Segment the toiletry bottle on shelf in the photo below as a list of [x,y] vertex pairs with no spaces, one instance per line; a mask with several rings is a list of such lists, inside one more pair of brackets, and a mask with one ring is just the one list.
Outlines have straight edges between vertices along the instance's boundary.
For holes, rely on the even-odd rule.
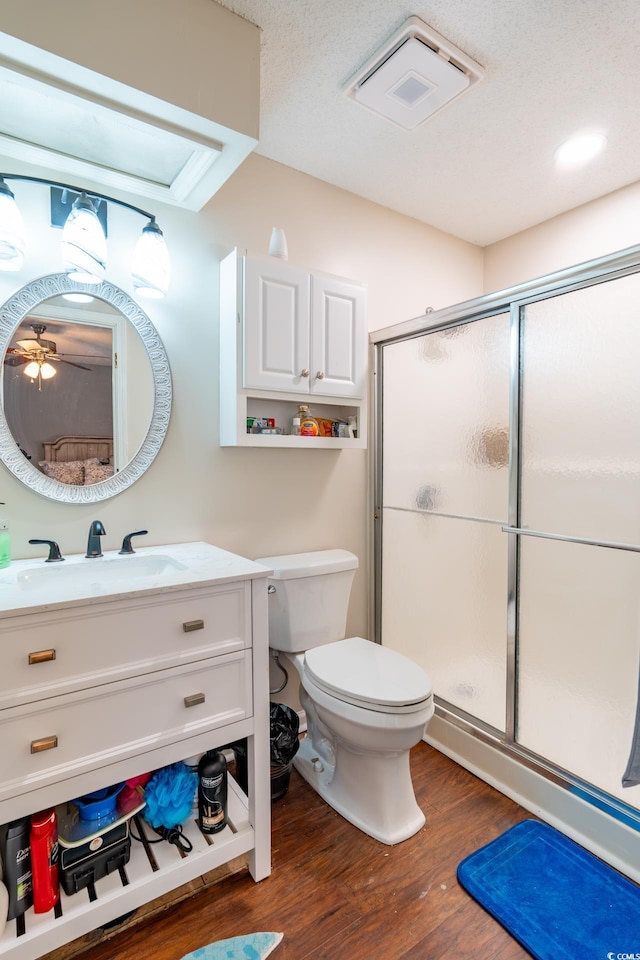
[[[9,566],[11,558],[9,524],[7,519],[0,516],[0,569],[3,569]],[[5,503],[0,503],[0,508],[4,507]]]
[[300,416],[296,416],[292,418],[291,426],[290,435],[295,436],[300,436]]
[[45,913],[53,909],[59,898],[58,857],[59,849],[56,810],[51,808],[31,816],[30,838],[33,887],[34,913]]
[[214,750],[206,753],[201,759],[198,766],[198,819],[200,830],[206,834],[217,833],[225,827],[227,820],[227,768],[225,756],[222,752]]
[[309,407],[305,404],[301,404],[299,407],[298,414],[300,421],[300,436],[318,436],[320,432],[319,426],[317,420],[309,414]]
[[23,914],[33,903],[32,872],[29,840],[30,826],[29,816],[11,822],[3,828],[2,856],[4,881],[8,892],[8,908],[7,919],[12,920]]

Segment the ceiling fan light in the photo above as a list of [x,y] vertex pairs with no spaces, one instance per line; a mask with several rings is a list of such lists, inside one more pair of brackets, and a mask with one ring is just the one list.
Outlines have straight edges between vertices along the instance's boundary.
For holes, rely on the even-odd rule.
[[24,259],[25,241],[23,221],[13,193],[4,180],[0,177],[0,270],[9,272],[21,269]]
[[40,374],[43,380],[49,379],[56,375],[57,371],[55,367],[51,364],[45,361],[40,364]]
[[39,373],[39,364],[35,360],[28,363],[23,369],[24,375],[33,380],[37,378]]
[[97,284],[102,282],[105,276],[107,252],[105,235],[90,198],[84,192],[74,202],[63,229],[61,248],[62,257],[67,265],[68,276],[74,281],[87,284]]
[[143,229],[132,257],[132,280],[134,287],[139,294],[148,298],[161,299],[166,295],[169,286],[170,272],[170,261],[167,246],[162,232],[155,221],[151,220]]

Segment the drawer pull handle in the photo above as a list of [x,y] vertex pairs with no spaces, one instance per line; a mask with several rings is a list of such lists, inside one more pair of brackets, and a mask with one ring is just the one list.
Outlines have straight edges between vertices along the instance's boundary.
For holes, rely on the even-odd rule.
[[29,665],[56,660],[56,649],[49,649],[28,653],[28,661]]
[[33,754],[56,748],[58,745],[58,739],[56,735],[46,737],[39,740],[35,740],[31,742],[31,753]]
[[195,706],[201,704],[205,702],[205,693],[198,693],[184,697],[184,704],[187,708]]
[[192,632],[197,630],[204,629],[204,621],[201,619],[189,621],[183,623],[183,630],[185,633]]

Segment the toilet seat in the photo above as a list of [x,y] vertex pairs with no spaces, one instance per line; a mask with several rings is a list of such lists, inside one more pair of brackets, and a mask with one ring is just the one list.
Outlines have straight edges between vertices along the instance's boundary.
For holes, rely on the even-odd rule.
[[429,677],[420,667],[401,654],[359,637],[353,637],[316,647],[306,652],[304,656],[304,674],[321,690],[340,701],[383,713],[412,713],[424,709],[425,704],[432,696],[432,685]]

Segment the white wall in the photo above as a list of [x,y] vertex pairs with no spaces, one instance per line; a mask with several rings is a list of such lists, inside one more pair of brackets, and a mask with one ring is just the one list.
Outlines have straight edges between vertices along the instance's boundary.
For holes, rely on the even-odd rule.
[[[164,341],[172,371],[175,400],[166,442],[148,472],[127,491],[97,506],[57,504],[29,491],[1,465],[0,500],[6,501],[11,524],[13,558],[38,555],[26,542],[32,537],[56,538],[65,554],[84,551],[90,522],[98,517],[107,528],[103,549],[118,548],[123,534],[136,529],[149,529],[148,543],[156,544],[203,539],[248,557],[337,546],[356,552],[361,565],[353,591],[348,629],[352,634],[367,632],[367,490],[369,465],[367,451],[229,449],[218,447],[218,305],[218,263],[236,245],[266,255],[272,226],[281,226],[287,234],[290,262],[353,278],[367,285],[369,328],[380,327],[421,314],[428,304],[438,308],[482,293],[482,251],[477,247],[253,154],[199,214],[155,204],[154,208],[172,255],[172,286],[166,301],[142,304]],[[59,231],[49,231],[46,219],[46,189],[17,183],[14,187],[30,229],[47,239],[39,244],[33,238],[22,272],[0,278],[0,302],[33,277],[62,269],[58,251]],[[143,224],[140,218],[111,207],[109,278],[132,294],[126,263],[127,254]],[[43,173],[21,167],[20,172]]]
[[484,291],[488,293],[627,248],[640,242],[640,183],[636,183],[589,203],[485,248],[485,268]]

